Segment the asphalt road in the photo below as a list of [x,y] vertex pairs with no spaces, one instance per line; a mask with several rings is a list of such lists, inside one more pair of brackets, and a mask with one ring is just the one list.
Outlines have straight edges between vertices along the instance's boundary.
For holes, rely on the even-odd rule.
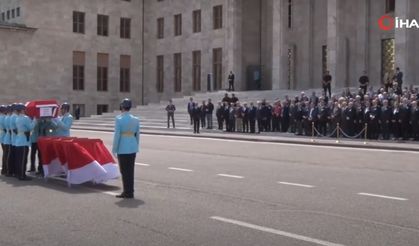
[[[142,135],[141,140],[141,152],[137,157],[135,188],[136,200],[118,200],[113,196],[120,192],[121,180],[116,180],[104,185],[84,185],[68,188],[64,182],[57,180],[44,181],[39,179],[23,183],[10,178],[0,177],[0,245],[139,245],[143,246],[156,245],[182,246],[193,245],[217,246],[322,245],[377,245],[382,246],[419,245],[419,153],[337,148],[190,138]],[[102,139],[110,149],[112,133],[73,131],[73,135]]]

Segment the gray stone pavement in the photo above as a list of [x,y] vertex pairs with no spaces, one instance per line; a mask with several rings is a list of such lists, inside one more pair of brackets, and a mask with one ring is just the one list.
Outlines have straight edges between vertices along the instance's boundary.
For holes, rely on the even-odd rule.
[[[24,183],[5,177],[0,177],[0,245],[139,245],[143,246],[154,245],[183,246],[188,245],[221,246],[236,246],[340,245],[415,246],[419,239],[419,196],[417,190],[419,169],[417,152],[370,149],[339,148],[324,146],[282,144],[265,142],[231,141],[223,139],[212,139],[143,134],[141,138],[141,151],[136,160],[135,182],[136,200],[122,201],[114,198],[114,194],[120,192],[121,180],[116,180],[103,185],[83,185],[67,188],[65,182],[52,180],[45,182],[39,179]],[[82,137],[101,138],[109,149],[112,142],[112,132],[105,132],[73,130],[72,135]]]

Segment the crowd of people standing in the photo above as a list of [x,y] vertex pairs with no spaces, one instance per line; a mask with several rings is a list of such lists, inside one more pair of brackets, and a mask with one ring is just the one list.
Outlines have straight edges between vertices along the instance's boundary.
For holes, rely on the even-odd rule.
[[[391,139],[398,140],[419,140],[419,89],[412,86],[403,88],[403,73],[397,67],[393,76],[387,75],[382,87],[375,91],[369,84],[369,77],[365,71],[359,79],[359,87],[357,91],[352,91],[348,89],[343,90],[341,94],[332,95],[331,88],[332,76],[327,71],[323,78],[323,90],[319,96],[314,92],[309,96],[304,92],[294,97],[285,96],[284,98],[269,102],[265,99],[255,102],[241,102],[233,92],[230,96],[227,92],[222,99],[214,105],[210,99],[199,104],[191,97],[187,106],[187,110],[190,117],[190,124],[194,126],[194,133],[199,133],[201,128],[213,129],[213,116],[214,112],[219,131],[250,133],[275,132],[292,133],[296,135],[327,137],[337,137],[379,139],[387,140]],[[173,113],[176,109],[171,100],[166,108],[168,115],[168,127],[170,118],[174,127]]]

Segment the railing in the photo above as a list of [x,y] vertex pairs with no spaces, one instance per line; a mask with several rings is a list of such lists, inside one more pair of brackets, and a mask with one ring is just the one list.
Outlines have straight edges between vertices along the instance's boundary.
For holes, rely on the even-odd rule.
[[345,133],[343,129],[340,127],[340,123],[337,123],[337,125],[335,129],[330,134],[326,135],[321,134],[317,128],[316,129],[315,124],[316,123],[312,122],[312,130],[311,134],[312,134],[311,142],[315,142],[315,137],[318,137],[316,136],[331,138],[335,136],[336,133],[336,143],[340,143],[341,141],[341,136],[343,136],[349,139],[357,139],[362,136],[364,137],[364,142],[365,146],[367,144],[368,136],[368,124],[364,123],[364,128],[357,134],[354,136],[350,136],[349,134]]

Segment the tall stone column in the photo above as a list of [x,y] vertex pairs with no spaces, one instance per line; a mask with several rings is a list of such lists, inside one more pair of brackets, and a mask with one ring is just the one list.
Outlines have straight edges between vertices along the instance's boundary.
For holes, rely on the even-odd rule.
[[287,75],[287,58],[286,51],[287,53],[287,48],[283,40],[283,23],[282,13],[283,13],[282,9],[283,1],[281,0],[273,0],[272,6],[273,16],[272,47],[272,89],[275,90],[282,89],[286,87]]
[[[415,78],[414,74],[416,70],[414,66],[414,56],[415,52],[413,52],[415,48],[414,32],[418,31],[415,29],[400,28],[395,30],[395,39],[396,67],[400,67],[401,70],[404,74],[404,86],[415,83],[414,78]],[[395,16],[396,16],[402,19],[411,19],[412,15],[410,12],[411,6],[411,0],[397,0],[396,5]]]
[[336,78],[338,62],[337,48],[338,36],[337,38],[338,26],[338,21],[337,19],[338,15],[338,11],[337,7],[338,3],[338,0],[328,0],[327,3],[327,46],[328,58],[327,65],[331,75],[334,78],[332,82],[332,87],[335,88],[336,86]]
[[[369,38],[370,26],[369,22],[370,10],[370,0],[358,0],[357,3],[358,6],[357,11],[358,15],[357,22],[357,27],[358,33],[357,31],[356,48],[356,74],[360,76],[364,70],[368,72],[369,68],[369,63],[368,65],[369,57]],[[380,81],[375,82],[379,85]],[[355,83],[355,81],[351,83]]]
[[[241,39],[242,33],[242,4],[241,0],[227,0],[227,16],[225,26],[227,34],[225,42],[226,44],[226,51],[222,51],[226,53],[226,66],[224,66],[228,71],[223,71],[224,73],[223,77],[227,75],[232,70],[235,74],[236,86],[238,90],[245,88],[245,76],[244,78],[245,71],[243,71],[242,62],[242,43]],[[227,79],[223,79],[223,88],[228,88]]]
[[333,78],[332,83],[332,88],[339,88],[346,87],[348,84],[348,42],[347,38],[339,32],[339,5],[341,0],[328,0],[327,9],[327,38],[328,54],[328,69]]

